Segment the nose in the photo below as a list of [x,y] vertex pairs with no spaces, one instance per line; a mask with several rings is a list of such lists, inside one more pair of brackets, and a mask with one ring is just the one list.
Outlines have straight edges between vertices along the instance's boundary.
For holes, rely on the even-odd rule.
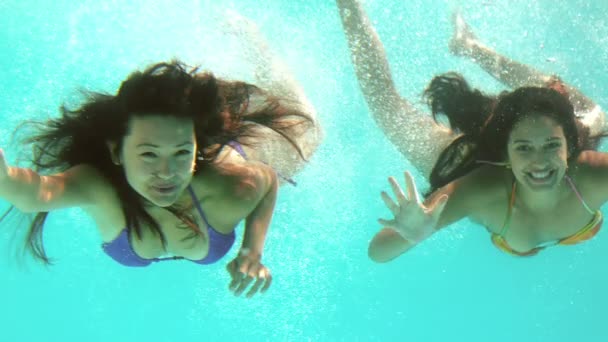
[[532,156],[531,161],[533,165],[539,167],[543,167],[549,164],[549,159],[550,159],[548,155],[542,151],[536,151]]
[[175,162],[170,159],[164,159],[159,162],[158,170],[157,168],[156,176],[161,179],[171,179],[175,174],[176,167],[175,166]]

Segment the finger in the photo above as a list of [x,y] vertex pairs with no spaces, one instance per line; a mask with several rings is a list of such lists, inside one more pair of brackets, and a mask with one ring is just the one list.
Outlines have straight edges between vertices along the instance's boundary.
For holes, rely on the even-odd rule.
[[396,197],[399,206],[403,206],[407,204],[408,200],[405,195],[403,191],[394,177],[389,177],[389,182],[391,186],[392,190]]
[[247,259],[243,259],[239,269],[238,273],[242,275],[242,278],[235,291],[235,295],[239,296],[242,292],[246,290],[252,281],[257,278],[261,265],[258,263],[252,263]]
[[243,281],[243,277],[241,274],[237,273],[233,276],[232,280],[229,285],[229,289],[234,292],[236,291],[242,282]]
[[240,258],[241,261],[238,268],[238,272],[242,274],[244,276],[243,277],[247,275],[255,275],[257,263],[251,262],[251,260],[247,258]]
[[238,286],[235,290],[234,293],[236,296],[240,296],[246,288],[250,285],[254,278],[248,275],[244,277]]
[[227,269],[232,279],[229,285],[229,290],[234,291],[240,283],[241,282],[244,275],[236,270],[236,260],[233,260],[232,262],[228,264]]
[[262,285],[265,281],[265,278],[263,277],[258,277],[255,282],[246,295],[247,298],[250,298],[254,296],[258,291]]
[[417,204],[421,202],[420,201],[415,183],[413,177],[410,172],[406,171],[404,174],[408,193],[408,197],[410,201],[415,200]]
[[261,288],[260,293],[265,293],[268,289],[270,286],[272,282],[272,276],[269,271],[267,271],[266,280],[266,281],[263,287]]
[[381,197],[386,207],[390,210],[393,215],[397,216],[399,212],[399,207],[386,192],[382,191],[381,193]]
[[382,218],[378,219],[379,224],[387,228],[392,228],[394,229],[396,227],[395,220],[389,220],[381,219]]
[[233,275],[236,270],[235,260],[233,260],[226,265],[226,269],[231,276]]

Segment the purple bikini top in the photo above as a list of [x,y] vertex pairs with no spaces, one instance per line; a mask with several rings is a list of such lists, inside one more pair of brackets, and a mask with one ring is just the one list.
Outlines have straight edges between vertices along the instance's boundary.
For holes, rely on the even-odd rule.
[[[141,257],[135,253],[130,242],[129,230],[124,228],[118,236],[113,241],[103,244],[102,247],[105,253],[124,266],[137,267],[142,267],[147,266],[154,262],[170,260],[175,260],[186,259],[182,257],[173,257],[146,259]],[[217,261],[227,254],[234,243],[235,239],[235,235],[234,231],[228,234],[223,234],[214,229],[208,222],[192,188],[188,186],[188,190],[197,209],[207,227],[209,242],[209,248],[208,253],[202,260],[189,260],[199,264],[210,264]]]
[[[154,262],[170,260],[175,260],[186,259],[182,257],[173,257],[146,259],[141,257],[135,253],[130,242],[129,229],[124,228],[118,236],[113,241],[102,244],[103,251],[120,264],[133,267],[142,267],[147,266]],[[207,221],[206,217],[191,187],[188,185],[188,190],[199,213],[206,225],[209,239],[209,248],[208,253],[202,260],[189,260],[199,264],[210,264],[217,261],[227,254],[234,243],[235,239],[235,235],[234,231],[228,234],[223,234],[214,229]],[[247,160],[247,156],[241,145],[235,141],[227,143]],[[296,182],[291,179],[278,174],[282,179],[295,186]]]

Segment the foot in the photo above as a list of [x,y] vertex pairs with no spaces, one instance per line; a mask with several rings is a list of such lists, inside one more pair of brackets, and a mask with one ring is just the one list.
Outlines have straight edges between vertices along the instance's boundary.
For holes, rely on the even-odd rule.
[[459,11],[455,11],[452,16],[452,22],[454,29],[454,33],[449,43],[449,49],[451,53],[457,56],[467,56],[471,55],[472,48],[476,42],[477,38],[471,29],[462,16]]

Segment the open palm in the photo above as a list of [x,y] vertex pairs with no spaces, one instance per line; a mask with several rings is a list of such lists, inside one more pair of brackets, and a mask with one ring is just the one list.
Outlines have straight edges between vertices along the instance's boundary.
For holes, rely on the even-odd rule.
[[407,197],[394,177],[389,177],[389,182],[397,201],[396,202],[383,190],[381,196],[385,204],[394,216],[392,220],[379,219],[379,223],[388,228],[394,229],[408,241],[418,242],[431,235],[434,231],[438,220],[447,202],[448,196],[443,194],[426,207],[420,200],[412,175],[406,171],[405,176]]

